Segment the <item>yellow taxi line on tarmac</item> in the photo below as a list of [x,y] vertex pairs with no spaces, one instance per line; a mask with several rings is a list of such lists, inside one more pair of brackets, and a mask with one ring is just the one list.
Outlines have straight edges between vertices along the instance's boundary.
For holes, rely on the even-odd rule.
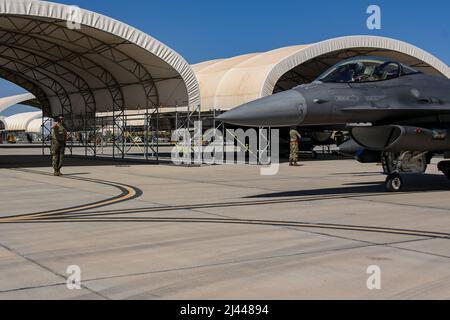
[[74,213],[76,212],[94,208],[101,206],[110,205],[119,202],[124,201],[131,198],[137,193],[131,188],[126,187],[128,193],[121,197],[107,200],[93,204],[89,204],[82,206],[76,208],[76,210],[64,210],[64,209],[53,212],[41,213],[35,214],[31,214],[24,216],[14,218],[14,217],[8,219],[7,217],[5,220],[0,219],[0,222],[9,222],[19,220],[26,220],[38,217],[42,217],[51,216],[59,214],[70,213]]
[[[137,195],[136,190],[128,186],[113,182],[107,181],[103,181],[94,179],[68,178],[71,179],[92,182],[102,182],[106,183],[111,186],[119,187],[124,189],[128,192],[122,196],[93,203],[66,209],[58,209],[50,211],[39,213],[21,215],[10,217],[0,218],[0,223],[25,221],[34,218],[50,216],[67,213],[73,213],[86,210],[104,206],[109,205],[120,202],[125,201]],[[46,173],[35,171],[29,171],[33,173],[47,175]]]
[[74,211],[73,209],[67,210],[62,209],[44,213],[31,214],[27,215],[23,215],[19,217],[0,218],[0,222],[14,222],[23,221],[35,218],[42,217],[51,216],[59,214],[69,213],[73,213],[102,206],[109,205],[119,202],[124,201],[133,197],[137,193],[131,188],[126,187],[128,193],[121,197],[98,202],[94,204],[88,204],[83,206],[77,207]]

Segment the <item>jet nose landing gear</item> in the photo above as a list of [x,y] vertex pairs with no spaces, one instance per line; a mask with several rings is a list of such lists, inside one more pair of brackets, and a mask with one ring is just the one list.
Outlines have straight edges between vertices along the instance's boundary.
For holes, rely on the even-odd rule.
[[386,178],[385,185],[387,191],[392,192],[399,192],[401,189],[403,185],[403,181],[400,175],[398,174],[391,174]]
[[450,179],[450,161],[442,161],[438,163],[438,170],[440,171]]

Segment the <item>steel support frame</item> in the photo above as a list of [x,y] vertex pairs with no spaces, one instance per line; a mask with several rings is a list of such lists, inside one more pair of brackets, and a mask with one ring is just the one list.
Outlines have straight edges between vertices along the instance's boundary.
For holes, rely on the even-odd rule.
[[[226,125],[225,123],[221,121],[217,121],[217,119],[216,118],[222,114],[221,110],[216,108],[213,108],[212,112],[213,122],[213,126],[214,130],[219,131],[221,132],[222,138],[222,164],[226,164],[226,148],[227,144],[226,137]],[[217,159],[215,159],[215,163],[217,163]]]
[[39,107],[42,108],[44,116],[50,116],[51,111],[50,110],[50,103],[45,92],[37,85],[32,81],[31,81],[22,75],[18,73],[8,69],[4,68],[0,68],[0,77],[13,83],[23,88],[34,95],[39,102]]
[[[64,62],[77,60],[79,62],[83,62],[82,59],[86,59],[85,55],[94,53],[102,55],[102,57],[113,62],[134,75],[137,79],[137,84],[141,85],[146,98],[146,108],[148,109],[155,105],[159,106],[159,96],[156,85],[154,80],[146,68],[140,63],[117,48],[119,46],[130,42],[124,41],[113,44],[109,44],[85,34],[78,30],[68,30],[65,26],[65,21],[54,20],[49,22],[35,18],[29,19],[22,17],[20,18],[29,20],[20,26],[14,23],[14,20],[9,17],[1,17],[8,19],[14,28],[9,30],[4,28],[2,30],[9,32],[15,32],[19,31],[24,38],[26,35],[33,38],[37,41],[43,36],[54,41],[63,41],[79,47],[83,48],[83,52],[76,53],[71,53],[72,60],[67,56],[63,57]],[[124,125],[126,121],[125,114],[125,102],[123,97],[123,93],[120,86],[111,84],[115,79],[105,72],[101,74],[110,80],[106,87],[109,89],[116,87],[117,89],[113,99],[113,129],[115,133],[114,146],[112,150],[118,149],[121,157],[125,158],[125,136]],[[91,68],[97,68],[96,64],[91,64]],[[61,47],[53,43],[59,50]],[[117,152],[113,151],[113,158]],[[96,123],[95,116],[93,123]],[[58,33],[57,37],[54,33]],[[60,35],[64,35],[63,39]]]
[[51,148],[51,140],[50,142],[52,131],[51,133],[52,119],[53,118],[45,117],[43,113],[42,118],[42,125],[41,129],[42,139],[42,153],[43,157],[45,155],[45,151]]
[[[267,159],[271,163],[271,148],[272,144],[271,137],[271,127],[258,127],[258,151],[257,157],[259,165],[269,165],[261,159]],[[223,138],[223,148],[222,152],[224,157],[224,163],[226,163],[227,158],[225,160],[227,144],[226,135],[228,131],[224,122],[215,120],[217,119],[215,118],[221,114],[221,110],[216,108],[212,109],[213,117],[213,129],[221,131]],[[242,146],[245,146],[245,142],[240,141],[234,136],[235,141]],[[267,157],[263,156],[267,153]]]
[[[159,129],[160,115],[160,106],[156,106],[152,109],[146,109],[145,118],[145,125],[144,123],[145,133],[144,139],[145,145],[145,152],[144,150],[146,160],[154,160],[159,161],[160,156],[159,153],[159,141],[160,137],[159,135],[160,127]],[[154,136],[153,134],[150,138],[150,132],[154,132]]]
[[283,92],[282,91],[288,90],[291,88],[284,88],[281,83],[288,82],[292,82],[298,85],[298,84],[302,84],[310,82],[315,79],[311,79],[304,76],[298,72],[294,68],[289,71],[282,76],[277,82],[274,89],[273,93]]
[[[6,56],[0,55],[5,61],[0,62],[0,68],[9,70],[9,71],[19,75],[23,78],[32,80],[35,85],[47,87],[50,90],[55,93],[59,100],[60,101],[61,113],[70,120],[72,119],[72,107],[70,98],[69,94],[65,88],[59,84],[57,80],[49,75],[40,71],[39,69],[22,62],[19,57],[13,58]],[[53,110],[51,110],[51,115],[53,115]],[[47,94],[47,98],[49,97]]]
[[59,63],[54,62],[41,55],[29,51],[22,48],[17,48],[14,46],[6,46],[0,42],[0,57],[8,57],[16,61],[20,57],[22,62],[29,67],[19,72],[23,73],[27,73],[28,69],[36,69],[43,73],[48,74],[60,78],[74,86],[77,93],[80,94],[84,102],[85,111],[83,115],[72,115],[73,126],[73,130],[80,130],[84,131],[86,137],[84,147],[86,157],[90,151],[95,157],[96,151],[96,138],[93,143],[88,137],[91,136],[95,136],[95,125],[96,103],[94,95],[91,89],[85,80],[78,75]]
[[[271,157],[271,149],[272,145],[271,136],[272,138],[271,131],[271,127],[259,127],[258,130],[258,164],[261,165],[266,165],[270,164],[272,160]],[[266,159],[267,159],[268,162],[262,161]]]
[[[56,94],[59,100],[63,110],[71,109],[70,100],[67,93],[63,87],[53,79],[43,74],[37,70],[33,70],[25,74],[21,73],[17,68],[10,69],[4,66],[0,66],[0,75],[7,80],[12,82],[20,86],[34,94],[39,100],[43,109],[43,116],[51,116],[50,103],[48,99],[48,95],[40,88],[44,87],[48,90]],[[69,119],[72,119],[72,114],[62,114]],[[48,147],[45,140],[43,143],[43,150]],[[72,153],[72,146],[70,143],[69,148]]]
[[51,57],[53,62],[58,63],[66,63],[96,78],[105,85],[104,87],[99,89],[106,89],[110,92],[112,103],[118,105],[118,109],[124,108],[124,99],[122,89],[118,81],[107,69],[96,63],[91,59],[86,57],[81,54],[67,48],[66,48],[46,39],[37,38],[26,33],[7,31],[0,29],[0,43],[11,44],[11,43],[17,47],[27,48],[34,51],[36,47],[40,52],[44,52],[47,56]]
[[[175,116],[175,130],[187,130],[190,134],[194,130],[194,126],[196,121],[201,121],[201,110],[200,105],[194,106],[189,105],[184,107],[176,107]],[[191,135],[191,143],[189,147],[191,154],[195,153],[194,152],[194,147],[196,139],[199,139],[195,133]],[[179,108],[186,109],[186,111],[179,111]],[[198,140],[197,143],[198,145]]]
[[112,115],[113,137],[113,147],[112,154],[115,159],[118,155],[122,159],[124,159],[126,154],[125,147],[125,135],[126,125],[125,110],[118,110],[117,112],[114,108]]
[[[1,30],[0,31],[0,43],[20,49],[24,47],[31,50],[37,47],[41,52],[45,52],[47,56],[51,56],[51,61],[59,65],[62,63],[69,64],[73,67],[80,69],[91,76],[96,78],[104,84],[104,87],[100,89],[107,89],[111,96],[111,100],[113,105],[113,109],[124,109],[124,101],[122,89],[117,80],[110,72],[90,59],[50,41],[30,36],[31,35]],[[85,138],[83,142],[85,149],[85,155],[88,156],[88,149],[94,157],[97,151],[96,121],[95,117],[96,113],[94,108],[87,104],[86,105],[85,115],[79,120],[82,124],[82,128]],[[86,87],[93,92],[98,89],[91,90],[86,83]]]
[[195,148],[196,146],[201,149],[196,153],[198,154],[200,158],[193,160],[197,164],[201,164],[202,162],[202,158],[201,160],[202,155],[201,151],[203,143],[203,134],[202,127],[199,128],[199,133],[197,130],[195,123],[196,122],[202,123],[201,118],[201,110],[200,105],[196,105],[191,108],[189,105],[190,112],[188,114],[188,130],[193,130],[193,134],[191,148],[194,156],[195,154]]
[[[24,17],[20,19],[26,19],[29,21],[21,27],[14,23],[13,19],[6,17],[14,27],[13,32],[18,30],[30,36],[55,40],[69,43],[83,49],[84,50],[76,55],[79,57],[84,57],[89,54],[99,54],[104,58],[114,63],[135,76],[138,84],[142,85],[146,98],[146,107],[150,108],[154,105],[159,105],[159,95],[153,78],[144,65],[140,63],[119,49],[119,45],[132,44],[124,40],[113,44],[105,42],[84,33],[80,30],[74,29],[68,29],[66,25],[66,21],[54,20],[50,21],[46,21],[34,18],[30,19]],[[8,29],[3,29],[9,31]]]

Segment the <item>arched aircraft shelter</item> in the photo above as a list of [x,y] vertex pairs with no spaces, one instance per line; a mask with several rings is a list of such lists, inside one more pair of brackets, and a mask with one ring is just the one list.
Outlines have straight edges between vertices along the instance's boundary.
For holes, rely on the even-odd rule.
[[[43,117],[65,116],[68,128],[74,135],[70,141],[76,141],[86,155],[97,155],[98,135],[105,136],[103,131],[108,129],[112,156],[124,158],[134,150],[139,150],[147,158],[160,155],[158,150],[160,125],[169,130],[179,128],[178,108],[186,108],[186,119],[180,122],[189,125],[192,110],[198,111],[198,119],[213,119],[214,115],[242,104],[311,81],[337,62],[350,57],[362,55],[377,55],[391,58],[412,66],[421,71],[439,76],[450,77],[449,67],[437,58],[423,50],[402,41],[377,36],[350,36],[327,40],[315,44],[286,47],[263,53],[248,54],[236,57],[203,62],[191,67],[179,54],[151,36],[117,20],[73,6],[33,0],[0,0],[0,77],[21,86],[36,97],[26,103],[43,109]],[[141,137],[130,137],[131,123],[139,123]]]
[[[196,78],[189,64],[176,52],[152,37],[130,26],[108,17],[72,6],[41,1],[27,0],[0,0],[0,76],[24,88],[35,96],[44,116],[54,117],[61,114],[65,116],[68,128],[72,131],[83,131],[87,137],[90,132],[95,132],[97,123],[96,114],[103,112],[111,113],[110,121],[114,132],[114,142],[113,154],[122,156],[126,153],[124,127],[126,110],[146,110],[149,118],[156,115],[161,108],[179,106],[195,106],[199,104],[199,90]],[[96,154],[96,141],[85,139],[86,153]]]
[[214,60],[196,64],[193,68],[200,83],[201,95],[201,106],[203,110],[216,109],[227,110],[247,102],[282,91],[286,90],[303,83],[308,83],[316,79],[319,75],[339,61],[352,57],[374,55],[388,57],[412,66],[420,71],[441,76],[450,77],[450,68],[444,63],[432,55],[408,43],[388,38],[373,36],[348,36],[328,40],[309,45],[301,45],[282,48],[262,53],[248,54],[231,58]]

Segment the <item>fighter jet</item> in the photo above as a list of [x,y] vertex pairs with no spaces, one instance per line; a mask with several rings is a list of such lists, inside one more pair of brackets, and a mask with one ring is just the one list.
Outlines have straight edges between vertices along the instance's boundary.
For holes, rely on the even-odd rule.
[[[443,154],[450,156],[450,80],[443,77],[428,75],[402,63],[385,58],[364,56],[352,58],[341,62],[332,67],[311,83],[302,85],[289,90],[242,105],[221,115],[218,120],[238,126],[263,127],[276,127],[297,126],[319,131],[324,130],[347,130],[356,144],[361,147],[360,156],[365,152],[375,161],[382,162],[384,173],[387,174],[386,187],[389,191],[400,191],[403,184],[401,175],[409,173],[424,173],[433,156]],[[450,161],[441,161],[437,167],[450,179]]]

